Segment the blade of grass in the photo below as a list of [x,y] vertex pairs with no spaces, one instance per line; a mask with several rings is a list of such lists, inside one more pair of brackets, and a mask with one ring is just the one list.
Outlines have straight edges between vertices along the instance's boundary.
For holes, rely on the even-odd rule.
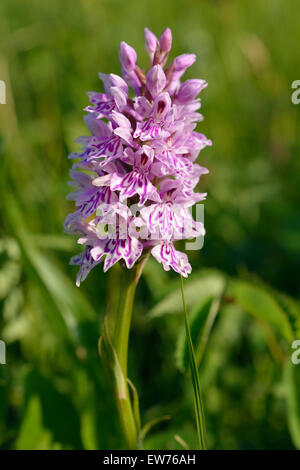
[[199,445],[200,450],[207,450],[207,440],[205,420],[203,403],[200,385],[200,381],[197,366],[194,349],[191,336],[189,324],[188,315],[186,307],[183,284],[183,278],[181,275],[181,290],[185,322],[186,332],[188,342],[189,358],[192,379],[194,392],[195,413],[196,419],[197,430]]

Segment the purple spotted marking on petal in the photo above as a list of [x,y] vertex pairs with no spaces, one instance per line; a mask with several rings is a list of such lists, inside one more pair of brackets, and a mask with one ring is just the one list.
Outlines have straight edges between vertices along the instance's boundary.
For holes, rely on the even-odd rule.
[[116,109],[116,105],[115,100],[102,93],[90,93],[90,101],[93,105],[91,107],[90,105],[85,108],[85,112],[86,111],[97,115],[97,118],[109,116],[112,110]]
[[121,157],[123,149],[122,145],[121,140],[118,136],[113,136],[106,138],[101,138],[93,137],[90,142],[88,147],[85,150],[82,155],[82,159],[87,161],[87,162],[95,160],[102,160],[98,163],[102,166],[106,165],[116,159]]
[[191,266],[188,261],[186,254],[175,250],[173,243],[169,242],[165,242],[155,246],[151,251],[152,254],[158,262],[162,263],[164,270],[169,271],[171,267],[172,269],[180,274],[184,277],[187,277],[191,272]]

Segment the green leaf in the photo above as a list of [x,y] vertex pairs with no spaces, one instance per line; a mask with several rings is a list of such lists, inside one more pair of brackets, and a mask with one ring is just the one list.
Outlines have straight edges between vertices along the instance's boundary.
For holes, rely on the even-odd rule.
[[[185,292],[187,305],[187,309],[193,307],[200,299],[210,295],[215,297],[220,296],[224,289],[225,285],[225,276],[218,271],[210,270],[205,270],[196,274],[190,279],[185,288]],[[149,319],[160,317],[167,314],[182,314],[182,303],[180,291],[177,289],[168,295],[158,303],[150,311],[148,315]]]
[[[169,292],[170,292],[170,284],[171,284],[170,280],[167,276],[167,274],[156,261],[151,257],[147,262],[144,267],[143,272],[143,278],[147,284],[147,286],[151,293],[153,298],[157,301]],[[177,287],[174,286],[171,290]]]
[[[80,419],[72,399],[69,394],[58,389],[53,380],[43,375],[37,369],[33,369],[27,376],[25,384],[25,395],[24,399],[25,405],[25,417],[27,414],[27,410],[30,409],[28,421],[34,420],[35,424],[31,424],[33,429],[35,425],[41,430],[41,420],[44,429],[52,434],[54,442],[58,442],[66,448],[82,449],[82,443],[80,433]],[[31,405],[32,397],[38,397],[39,404]],[[30,435],[30,425],[28,424],[27,430]],[[34,408],[34,413],[31,409],[30,406]]]
[[131,398],[132,403],[132,407],[136,425],[136,427],[139,433],[141,426],[140,410],[139,401],[139,397],[136,388],[132,382],[129,378],[127,378],[127,382],[131,391],[132,399]]
[[49,320],[53,323],[54,319],[60,332],[64,330],[67,335],[71,333],[73,340],[77,340],[78,328],[78,323],[90,319],[95,319],[96,315],[93,309],[80,290],[76,287],[51,258],[40,251],[33,245],[30,233],[29,234],[21,212],[16,201],[11,197],[6,198],[6,210],[8,218],[15,233],[25,260],[24,266],[36,279],[35,285],[42,293],[41,297],[47,298],[47,301],[53,302],[55,308],[52,308]]
[[18,438],[16,444],[16,450],[28,450],[49,449],[51,446],[51,433],[43,428],[43,422],[42,409],[40,401],[38,396],[34,395],[31,398],[26,409],[25,415],[23,420]]
[[175,441],[181,446],[182,446],[184,450],[190,450],[190,446],[187,443],[179,434],[175,434],[174,437]]
[[109,331],[107,317],[104,317],[103,326],[103,335],[99,340],[98,347],[103,366],[111,379],[112,380],[116,403],[119,411],[119,416],[125,439],[130,446],[134,447],[137,443],[139,431],[140,429],[136,427],[140,424],[140,417],[136,415],[139,411],[138,404],[136,400],[137,394],[135,389],[136,398],[134,396],[133,410],[129,394],[127,379],[126,381],[115,349],[113,346],[109,336]]
[[282,309],[286,314],[288,318],[292,328],[295,334],[295,337],[300,338],[300,306],[298,302],[292,298],[285,294],[275,292],[276,299],[278,303]]
[[[99,448],[100,443],[98,437],[97,421],[100,417],[102,421],[103,416],[98,407],[98,397],[95,391],[95,377],[89,377],[87,369],[85,365],[81,367],[75,367],[73,373],[74,380],[73,385],[76,395],[76,409],[79,415],[80,421],[80,434],[84,449],[87,450],[93,450]],[[101,405],[104,402],[103,395],[102,395]],[[97,362],[97,367],[99,367],[98,360]]]
[[127,385],[115,350],[112,344],[108,331],[108,321],[107,317],[104,317],[103,322],[103,336],[100,337],[98,345],[99,353],[104,367],[107,373],[113,382],[115,387],[118,391],[119,396],[117,398],[121,401],[126,401],[127,391]]
[[26,336],[30,330],[30,324],[28,320],[25,316],[20,316],[20,317],[6,324],[2,331],[2,336],[3,338],[8,344],[20,339]]
[[91,408],[81,411],[80,416],[80,427],[81,437],[83,444],[85,450],[95,450],[98,446],[96,428],[96,421],[95,410]]
[[[211,330],[220,307],[220,297],[207,296],[203,298],[194,307],[190,315],[190,328],[192,341],[195,346],[195,355],[198,366],[202,359],[209,336]],[[176,352],[175,354],[177,367],[183,372],[187,372],[189,365],[189,351],[188,340],[185,328],[182,328],[179,334],[177,343]]]
[[4,299],[9,293],[17,284],[20,278],[21,272],[20,264],[17,262],[12,260],[8,260],[1,266],[0,275],[0,300]]
[[79,289],[75,287],[68,277],[64,275],[64,274],[49,257],[47,257],[36,250],[35,251],[27,249],[27,254],[33,266],[49,292],[52,296],[67,325],[71,328],[76,327],[75,317],[77,321],[95,318],[95,314],[89,303],[87,302]]
[[294,444],[297,449],[300,449],[300,396],[299,392],[300,388],[300,364],[296,365],[292,363],[291,358],[288,359],[285,365],[284,376],[284,381],[286,388],[287,414],[289,430]]
[[153,433],[149,433],[146,438],[144,442],[144,450],[174,450],[183,451],[183,441],[189,443],[189,449],[195,449],[197,446],[197,438],[194,431],[191,427],[184,426],[184,428],[180,427],[180,439],[175,439],[178,435],[178,430],[175,426],[170,428],[169,426],[165,430]]
[[164,421],[170,420],[171,418],[171,416],[169,415],[165,415],[157,418],[155,418],[144,425],[141,431],[140,436],[141,440],[143,441],[151,430],[152,430],[152,428]]
[[189,359],[192,379],[194,392],[194,399],[196,420],[198,437],[199,445],[200,450],[207,450],[207,440],[205,420],[203,403],[198,370],[195,355],[189,324],[188,315],[186,307],[184,291],[183,284],[183,278],[181,275],[181,291],[183,306],[184,316],[186,331],[188,345],[189,351]]
[[24,302],[24,296],[22,288],[18,286],[11,291],[7,297],[4,302],[3,309],[3,318],[4,318],[6,322],[13,321],[18,315]]
[[294,339],[294,334],[288,318],[285,312],[276,300],[276,298],[264,288],[246,281],[235,280],[230,283],[229,296],[232,296],[236,303],[237,303],[247,312],[264,321],[273,326],[276,330],[290,342]]
[[65,252],[73,251],[76,246],[75,240],[66,235],[61,235],[39,234],[31,235],[31,240],[34,246],[38,248],[46,249],[50,250],[67,251]]

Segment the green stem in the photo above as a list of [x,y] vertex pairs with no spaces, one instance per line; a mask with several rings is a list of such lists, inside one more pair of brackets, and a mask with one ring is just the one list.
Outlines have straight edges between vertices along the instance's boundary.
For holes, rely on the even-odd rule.
[[132,311],[137,283],[137,267],[133,267],[131,270],[123,269],[121,277],[120,290],[120,299],[117,314],[115,320],[115,329],[113,342],[121,368],[126,380],[127,377],[127,361],[128,349],[129,335],[132,315]]
[[200,382],[196,359],[190,331],[188,316],[185,299],[184,293],[183,282],[183,278],[181,275],[181,290],[183,305],[184,315],[188,344],[190,365],[194,391],[194,395],[195,411],[198,437],[199,445],[200,450],[207,450],[207,438],[205,420],[204,409],[201,390],[200,386]]
[[[135,419],[134,418],[128,387],[128,383],[126,381],[124,391],[116,390],[117,395],[116,400],[120,423],[123,437],[127,447],[130,450],[134,450],[138,449],[138,431]],[[124,394],[122,396],[120,392]]]
[[142,260],[131,269],[122,269],[120,288],[120,298],[118,310],[115,317],[115,329],[113,337],[113,343],[125,382],[120,388],[120,382],[116,382],[116,395],[118,412],[124,438],[129,449],[137,449],[139,445],[138,442],[139,438],[138,419],[134,414],[130,397],[128,384],[127,371],[127,366],[128,348],[132,311],[137,283],[138,283],[143,267],[147,259],[146,255]]

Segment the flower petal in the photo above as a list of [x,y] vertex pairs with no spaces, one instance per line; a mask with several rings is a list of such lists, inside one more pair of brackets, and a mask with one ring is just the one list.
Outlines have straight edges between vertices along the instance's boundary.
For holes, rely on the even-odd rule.
[[169,271],[171,267],[172,269],[180,274],[184,277],[186,277],[190,274],[192,270],[191,266],[188,261],[187,255],[184,253],[175,250],[174,246],[172,242],[168,242],[166,243],[162,243],[154,247],[151,251],[151,253],[159,263],[162,263],[164,270]]

